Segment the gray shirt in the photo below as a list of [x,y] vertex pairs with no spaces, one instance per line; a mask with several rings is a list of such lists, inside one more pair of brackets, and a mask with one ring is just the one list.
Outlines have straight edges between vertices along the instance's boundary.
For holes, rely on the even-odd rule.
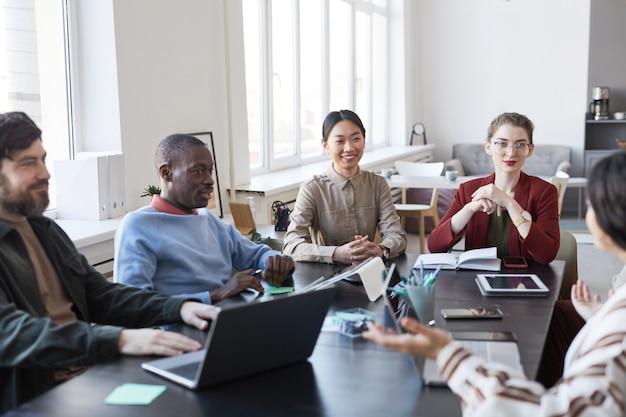
[[332,256],[336,248],[354,240],[355,235],[369,236],[370,241],[374,239],[377,230],[383,240],[380,244],[390,249],[390,256],[394,257],[404,253],[407,244],[406,233],[395,210],[389,187],[385,179],[372,172],[359,169],[358,173],[351,178],[346,178],[338,174],[331,165],[323,175],[316,175],[310,180],[301,184],[294,209],[290,216],[290,224],[284,238],[283,252],[291,256],[297,261],[333,263]]

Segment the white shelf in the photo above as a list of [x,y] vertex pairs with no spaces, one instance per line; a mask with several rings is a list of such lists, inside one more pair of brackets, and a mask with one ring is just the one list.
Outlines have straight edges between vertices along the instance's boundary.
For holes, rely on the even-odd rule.
[[101,272],[107,272],[112,271],[112,263],[114,256],[114,238],[115,232],[122,218],[122,216],[117,218],[99,221],[95,220],[81,220],[55,219],[58,225],[65,231],[75,244],[78,250],[86,256],[91,265],[97,266],[102,265]]

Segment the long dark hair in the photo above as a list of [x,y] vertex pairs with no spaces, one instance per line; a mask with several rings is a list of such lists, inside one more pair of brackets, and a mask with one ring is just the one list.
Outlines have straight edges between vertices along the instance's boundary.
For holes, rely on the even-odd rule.
[[587,189],[588,199],[594,211],[598,225],[617,245],[626,250],[626,168],[626,151],[619,151],[602,159],[595,164],[590,174]]
[[322,142],[326,142],[334,126],[339,122],[345,120],[351,121],[353,123],[358,127],[364,138],[365,136],[365,129],[361,120],[357,114],[349,110],[342,110],[338,111],[333,111],[328,114],[325,118],[323,123],[322,132]]

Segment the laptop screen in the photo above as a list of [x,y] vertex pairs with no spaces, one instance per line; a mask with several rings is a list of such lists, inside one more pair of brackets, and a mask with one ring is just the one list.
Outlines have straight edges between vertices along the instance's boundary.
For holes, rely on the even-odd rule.
[[399,333],[403,332],[400,325],[400,320],[405,316],[409,315],[411,307],[404,297],[396,291],[398,285],[401,281],[401,277],[396,267],[396,263],[393,263],[388,270],[383,286],[382,292],[385,306],[385,310],[383,318],[383,326],[386,328],[393,328]]

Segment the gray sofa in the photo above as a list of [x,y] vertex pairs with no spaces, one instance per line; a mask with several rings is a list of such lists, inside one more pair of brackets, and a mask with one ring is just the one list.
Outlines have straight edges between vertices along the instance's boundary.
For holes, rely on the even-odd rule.
[[[554,176],[558,171],[562,171],[569,175],[571,168],[571,147],[564,145],[535,145],[533,154],[527,159],[522,170],[529,175],[546,176]],[[453,159],[445,163],[445,170],[457,170],[459,176],[487,175],[493,173],[493,165],[491,157],[485,152],[483,143],[473,144],[457,144],[453,145]]]

